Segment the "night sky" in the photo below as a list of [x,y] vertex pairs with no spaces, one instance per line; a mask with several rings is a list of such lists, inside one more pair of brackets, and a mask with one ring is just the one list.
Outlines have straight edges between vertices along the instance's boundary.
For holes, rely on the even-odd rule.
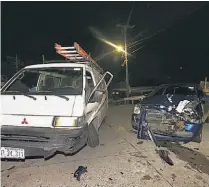
[[[58,59],[59,57],[55,52],[54,43],[71,46],[75,40],[87,51],[91,53],[92,57],[98,59],[98,63],[105,69],[111,71],[115,74],[114,82],[123,81],[125,78],[125,68],[121,67],[122,61],[120,53],[113,53],[102,58],[100,57],[114,49],[95,38],[95,33],[99,33],[99,36],[118,44],[123,44],[123,38],[121,30],[115,24],[126,22],[133,3],[134,2],[2,2],[1,18],[2,60],[2,73],[8,75],[12,72],[4,61],[6,56],[15,56],[16,53],[20,59],[24,61],[25,65],[32,63],[41,63],[42,58],[41,55],[45,55],[46,60]],[[141,46],[145,46],[129,57],[130,82],[131,86],[146,85],[152,85],[170,82],[198,82],[206,76],[209,78],[209,4],[205,2],[135,2],[130,23],[136,26],[131,30],[128,30],[128,43],[142,39],[151,35],[157,32],[155,36],[148,39],[144,39],[143,43],[131,48],[129,52],[132,52]],[[164,28],[164,31],[156,32]]]

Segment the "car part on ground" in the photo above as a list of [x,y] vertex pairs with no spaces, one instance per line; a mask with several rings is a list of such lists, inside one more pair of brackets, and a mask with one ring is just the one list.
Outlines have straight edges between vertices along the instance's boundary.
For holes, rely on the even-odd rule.
[[75,170],[74,176],[79,182],[80,180],[81,175],[85,173],[85,172],[89,172],[87,171],[87,167],[81,166],[80,165],[76,171]]
[[[146,137],[146,140],[149,136],[149,138],[154,144],[156,148],[157,149],[155,149],[158,154],[162,160],[163,160],[170,165],[174,165],[173,161],[172,160],[169,156],[169,151],[166,149],[161,147],[158,143],[157,139],[156,139],[154,134],[149,126],[149,124],[146,119],[147,113],[147,111],[145,110],[143,110],[141,116],[140,120],[141,126],[141,128],[145,129],[147,129],[143,131],[143,132],[139,130],[137,136],[137,137],[144,138],[145,138],[145,135]],[[145,132],[147,133],[146,135],[143,133]]]

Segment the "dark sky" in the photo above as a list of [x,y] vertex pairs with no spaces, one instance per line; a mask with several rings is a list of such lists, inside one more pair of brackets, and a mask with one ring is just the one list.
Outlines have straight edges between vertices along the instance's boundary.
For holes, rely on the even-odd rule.
[[[90,31],[90,27],[101,33],[107,39],[119,43],[123,43],[121,30],[115,27],[117,23],[122,23],[126,21],[133,2],[2,2],[1,21],[2,37],[2,59],[8,55],[13,57],[17,53],[19,58],[27,62],[27,60],[37,60],[41,61],[41,55],[44,54],[46,59],[53,59],[57,58],[54,48],[54,43],[57,42],[63,45],[71,45],[76,41],[96,58],[108,52],[112,51],[112,48],[97,40]],[[138,85],[160,83],[169,81],[185,81],[189,82],[202,80],[205,76],[209,76],[209,8],[208,4],[201,7],[206,2],[135,2],[131,20],[131,24],[135,25],[134,29],[129,30],[129,41],[135,41],[150,35],[163,28],[168,28],[148,40],[144,40],[145,47],[134,53],[135,57],[129,57],[130,77],[131,85]],[[115,73],[115,81],[124,80],[124,69],[120,66],[122,62],[119,54],[113,54],[97,62],[106,69],[111,70]],[[185,15],[185,19],[178,19]],[[1,71],[5,72],[3,66]],[[131,49],[132,51],[140,46]],[[171,23],[171,27],[166,27]]]

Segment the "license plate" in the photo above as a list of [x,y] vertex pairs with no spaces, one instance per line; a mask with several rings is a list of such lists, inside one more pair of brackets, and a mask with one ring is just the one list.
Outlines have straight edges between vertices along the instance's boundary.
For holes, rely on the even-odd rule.
[[1,158],[5,158],[18,159],[25,159],[25,150],[20,148],[3,147],[1,147],[1,148]]

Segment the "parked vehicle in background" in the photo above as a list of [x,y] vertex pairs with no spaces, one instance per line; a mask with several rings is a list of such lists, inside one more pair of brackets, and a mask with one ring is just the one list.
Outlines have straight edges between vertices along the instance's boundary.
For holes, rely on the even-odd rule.
[[[141,96],[145,96],[147,95],[154,90],[155,87],[145,86],[140,86],[138,87],[131,87],[131,91],[129,95],[129,97]],[[112,91],[112,96],[113,102],[118,103],[116,102],[124,98],[127,98],[127,89],[125,88],[113,88]]]
[[200,81],[200,86],[203,91],[205,94],[205,95],[209,95],[209,81],[207,81],[207,76],[204,81]]
[[209,101],[209,97],[204,95],[197,85],[193,84],[168,84],[166,85],[162,85],[157,88],[148,96],[135,106],[132,115],[132,127],[138,131],[138,138],[144,139],[148,138],[147,133],[147,126],[151,129],[153,134],[157,140],[178,141],[187,142],[192,141],[197,142],[201,142],[202,138],[202,128],[204,123],[206,119],[205,116],[208,111],[204,106]]
[[[1,158],[24,159],[31,156],[43,156],[47,158],[57,152],[61,152],[65,154],[74,154],[87,144],[91,147],[96,147],[99,143],[99,136],[98,131],[107,113],[108,103],[108,97],[107,88],[112,80],[113,76],[110,72],[104,72],[88,54],[75,42],[73,47],[63,47],[56,44],[55,47],[58,53],[68,59],[63,61],[49,61],[42,64],[33,65],[25,67],[11,78],[3,87],[1,91],[2,110],[1,117]],[[109,81],[105,83],[105,79],[109,76]]]

